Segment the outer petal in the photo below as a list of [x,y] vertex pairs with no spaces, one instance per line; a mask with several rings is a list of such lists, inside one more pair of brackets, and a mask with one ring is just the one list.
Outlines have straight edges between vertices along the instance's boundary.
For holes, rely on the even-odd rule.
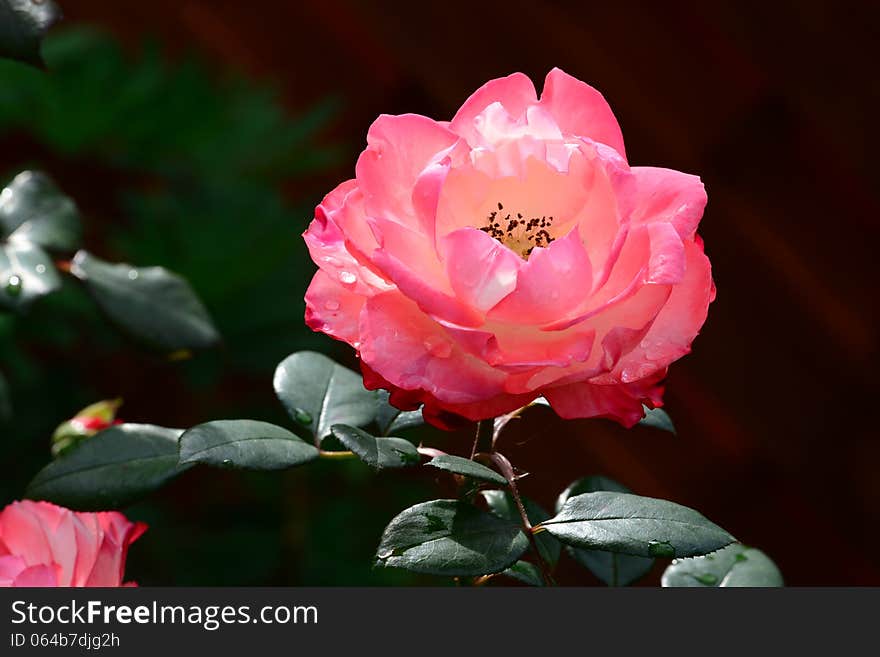
[[565,73],[555,67],[546,77],[540,103],[553,116],[563,132],[588,138],[612,147],[622,156],[626,156],[621,129],[610,107],[602,94],[589,85]]
[[93,569],[85,586],[93,587],[110,586],[117,587],[122,585],[125,565],[128,550],[131,544],[141,536],[146,529],[146,525],[142,523],[132,523],[119,513],[114,512],[98,513],[97,518],[103,530],[103,540]]
[[320,269],[315,275],[305,295],[306,307],[305,322],[313,330],[323,332],[337,339],[348,343],[356,347],[358,343],[358,326],[360,313],[366,297],[359,295],[343,286],[337,279],[331,277]]
[[472,145],[480,144],[481,138],[475,126],[475,119],[480,114],[490,105],[495,102],[499,102],[513,119],[521,117],[525,113],[528,106],[537,103],[537,95],[532,81],[525,75],[521,73],[515,73],[506,77],[491,80],[482,86],[469,97],[458,111],[449,126],[452,130],[463,137]]
[[682,282],[673,287],[669,299],[657,316],[649,331],[636,348],[622,359],[615,371],[622,381],[629,382],[644,378],[667,366],[690,351],[690,346],[706,319],[709,305],[716,295],[711,275],[711,267],[708,259],[703,252],[702,241],[685,243],[686,261],[686,273]]
[[[332,277],[361,294],[371,294],[375,291],[389,289],[389,285],[371,269],[372,265],[366,258],[376,247],[376,242],[364,216],[360,192],[354,187],[354,181],[347,181],[332,191],[316,209],[315,218],[303,235],[313,261]],[[340,220],[345,230],[339,225]]]
[[425,168],[446,156],[459,138],[445,126],[429,118],[412,113],[398,116],[382,115],[370,126],[367,139],[368,147],[361,155],[356,165],[356,176],[359,187],[363,193],[367,212],[370,216],[389,218],[418,229],[412,202],[413,189],[417,179]]
[[474,228],[462,228],[442,238],[448,276],[455,294],[467,303],[483,312],[487,311],[513,291],[517,284],[517,274],[524,261],[509,249],[485,233]]
[[59,585],[58,580],[58,572],[59,568],[53,564],[40,564],[29,567],[20,572],[12,584],[13,587],[25,587],[29,588],[40,587],[56,587]]
[[363,362],[395,386],[408,390],[424,390],[445,403],[466,404],[477,402],[501,393],[504,375],[466,352],[454,342],[442,327],[419,310],[414,303],[399,293],[391,291],[368,299],[361,317],[360,332],[361,341],[360,354]]
[[8,505],[0,515],[0,529],[3,541],[10,553],[21,556],[28,566],[53,563],[53,557],[50,541],[51,533],[47,531],[46,525],[40,515],[52,513],[52,519],[57,519],[57,514],[48,503],[25,500]]
[[565,419],[600,417],[616,420],[628,428],[634,425],[644,416],[642,405],[647,402],[653,406],[662,405],[662,386],[658,384],[665,374],[665,370],[653,377],[628,384],[615,384],[599,385],[589,382],[576,383],[550,388],[544,391],[544,395],[558,415]]
[[635,206],[630,217],[634,223],[667,222],[673,225],[683,240],[692,238],[702,217],[707,201],[706,189],[699,177],[669,169],[649,167],[633,167],[631,171],[636,181],[634,199]]

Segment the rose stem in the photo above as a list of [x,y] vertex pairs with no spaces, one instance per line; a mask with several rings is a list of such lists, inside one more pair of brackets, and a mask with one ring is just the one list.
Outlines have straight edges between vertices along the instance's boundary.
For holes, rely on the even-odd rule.
[[503,455],[497,452],[493,452],[490,456],[491,460],[495,463],[508,481],[512,496],[517,507],[522,523],[523,530],[527,536],[534,551],[545,585],[552,586],[555,584],[548,567],[541,554],[529,520],[516,485],[516,476],[512,466],[507,458]]

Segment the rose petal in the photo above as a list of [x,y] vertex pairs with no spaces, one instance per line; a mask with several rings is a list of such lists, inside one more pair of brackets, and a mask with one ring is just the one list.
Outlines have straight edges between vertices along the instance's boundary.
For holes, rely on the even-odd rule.
[[553,68],[546,77],[540,102],[540,106],[548,110],[565,133],[586,137],[609,146],[625,157],[624,141],[620,127],[609,105],[601,93],[589,85],[569,75],[558,68]]
[[706,189],[699,177],[669,169],[649,167],[633,167],[632,172],[636,179],[635,206],[631,215],[633,223],[668,222],[675,227],[682,239],[691,239],[702,217],[707,201]]
[[475,119],[480,114],[490,105],[495,102],[499,102],[511,117],[515,119],[523,115],[529,105],[537,103],[537,95],[532,81],[525,75],[521,73],[515,73],[506,77],[491,80],[474,92],[464,103],[450,123],[451,130],[465,138],[472,145],[477,145],[482,141],[475,125]]
[[330,276],[320,269],[315,275],[305,295],[306,309],[305,322],[313,330],[323,332],[330,336],[356,347],[358,343],[358,330],[359,316],[366,297],[359,295],[342,285],[337,279]]
[[448,235],[443,239],[447,273],[453,290],[457,297],[473,307],[485,312],[491,308],[513,291],[517,283],[517,274],[524,261],[517,255],[484,232],[473,228],[463,228]]
[[395,386],[408,390],[422,389],[446,403],[465,404],[475,402],[502,392],[504,375],[464,351],[440,325],[418,310],[416,304],[397,292],[387,292],[368,299],[361,315],[360,333],[361,341],[360,354],[362,361]]

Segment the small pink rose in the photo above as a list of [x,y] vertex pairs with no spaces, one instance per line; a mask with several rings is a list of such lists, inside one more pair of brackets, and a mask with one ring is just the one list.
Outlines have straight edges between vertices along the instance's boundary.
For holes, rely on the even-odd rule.
[[148,527],[142,523],[131,523],[119,512],[84,513],[76,512],[45,502],[24,501],[10,503],[0,514],[0,586],[29,587],[117,587],[131,584],[123,584],[124,567],[129,546],[142,535]]
[[562,418],[609,417],[630,427],[644,415],[642,405],[662,406],[662,381],[670,364],[685,354],[704,322],[715,291],[708,260],[696,232],[707,198],[700,178],[673,170],[628,165],[619,125],[601,93],[556,68],[548,74],[540,99],[529,79],[520,73],[488,82],[466,101],[449,123],[417,115],[380,116],[371,127],[353,179],[341,184],[321,202],[304,237],[318,270],[306,294],[308,326],[352,345],[359,353],[367,387],[388,389],[396,406],[409,409],[424,403],[424,415],[437,425],[449,425],[457,415],[476,421],[512,411],[543,395]]

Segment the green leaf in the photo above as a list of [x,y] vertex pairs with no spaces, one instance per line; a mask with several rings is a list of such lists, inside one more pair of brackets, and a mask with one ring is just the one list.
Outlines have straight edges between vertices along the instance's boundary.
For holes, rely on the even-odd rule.
[[124,424],[112,427],[79,444],[76,448],[62,455],[41,470],[28,485],[25,497],[38,500],[46,500],[72,509],[92,511],[123,508],[160,487],[185,470],[187,466],[178,466],[178,439],[183,430],[137,424]]
[[637,423],[640,425],[656,428],[676,435],[676,430],[672,421],[668,414],[662,408],[656,408],[652,409],[646,406],[642,406],[646,415]]
[[375,437],[359,428],[338,424],[331,427],[332,434],[346,447],[354,453],[363,461],[377,470],[388,468],[398,468],[418,464],[420,460],[420,456],[415,446],[410,442],[404,439],[395,437]]
[[410,507],[394,518],[384,531],[377,553],[377,565],[405,569],[420,573],[450,576],[478,576],[500,572],[513,564],[527,550],[529,543],[519,525],[485,512],[467,503],[456,500],[435,500]]
[[274,378],[274,386],[276,394],[292,418],[302,426],[307,427],[320,442],[329,434],[333,425],[338,424],[359,427],[367,426],[375,418],[377,399],[375,392],[365,389],[360,375],[336,363],[329,358],[316,352],[302,351],[291,355],[278,365]]
[[421,410],[411,411],[402,411],[398,409],[390,404],[390,396],[388,392],[380,389],[377,393],[377,407],[375,421],[379,429],[381,435],[388,436],[401,430],[424,424],[424,421]]
[[440,455],[435,457],[426,464],[437,468],[475,479],[489,482],[500,485],[507,485],[508,482],[504,476],[494,470],[475,461],[461,457],[450,455]]
[[704,556],[674,560],[662,575],[662,586],[667,587],[780,587],[784,585],[781,573],[772,560],[763,551],[736,543]]
[[[653,566],[654,558],[634,556],[599,550],[577,548],[566,545],[566,550],[571,557],[589,570],[608,586],[628,586],[648,573]],[[629,493],[629,489],[609,478],[601,476],[590,476],[578,480],[569,485],[560,495],[556,503],[556,513],[560,511],[569,498],[580,494],[601,491]]]
[[162,267],[135,268],[125,264],[109,264],[84,251],[79,251],[74,258],[71,272],[82,281],[97,303],[110,319],[134,337],[166,351],[172,351],[212,347],[219,343],[220,337],[205,308],[187,281]]
[[0,309],[24,310],[39,298],[56,291],[61,287],[61,280],[52,260],[46,252],[37,245],[26,242],[14,241],[0,247]]
[[604,550],[644,557],[682,557],[706,554],[732,543],[735,539],[727,532],[710,521],[693,509],[668,501],[616,492],[600,491],[570,497],[555,517],[541,524],[541,527],[565,543],[575,547]]
[[531,586],[544,586],[544,582],[542,578],[541,573],[538,567],[530,562],[522,561],[518,561],[513,565],[501,573],[516,580]]
[[0,0],[0,56],[17,60],[39,67],[43,66],[41,51],[41,42],[47,31],[61,16],[58,6],[51,0]]
[[0,422],[4,422],[9,421],[12,417],[12,409],[11,396],[7,380],[0,372]]
[[[489,490],[480,492],[492,513],[513,522],[521,523],[521,518],[514,499],[510,492],[499,490]],[[547,532],[540,532],[535,536],[539,552],[545,563],[555,565],[559,560],[561,549],[559,541]],[[535,526],[551,517],[548,513],[536,503],[527,498],[521,498],[530,523]]]
[[249,420],[222,420],[205,423],[189,429],[181,436],[179,454],[181,464],[201,463],[215,466],[232,467],[260,470],[276,470],[300,465],[318,458],[319,453],[317,449],[286,429],[265,422]]
[[51,179],[41,172],[23,171],[0,193],[0,231],[11,241],[30,242],[48,250],[71,251],[79,246],[82,234],[80,217],[75,203],[58,189]]

